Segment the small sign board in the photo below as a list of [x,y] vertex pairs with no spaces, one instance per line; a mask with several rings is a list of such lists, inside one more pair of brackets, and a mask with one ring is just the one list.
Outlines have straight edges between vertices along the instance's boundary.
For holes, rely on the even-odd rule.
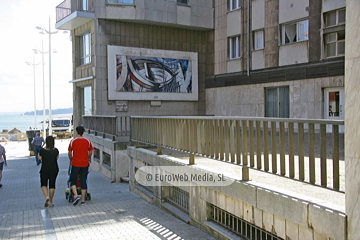
[[128,110],[128,101],[116,101],[116,111],[119,112],[127,112]]

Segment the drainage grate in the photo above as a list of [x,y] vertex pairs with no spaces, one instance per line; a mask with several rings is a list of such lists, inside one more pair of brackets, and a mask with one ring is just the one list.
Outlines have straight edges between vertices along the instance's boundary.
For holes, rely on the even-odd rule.
[[224,210],[211,204],[210,205],[210,216],[211,220],[220,225],[240,236],[250,240],[283,240],[282,238],[278,237],[273,234],[262,229]]
[[165,188],[164,186],[165,200],[167,201],[175,206],[181,210],[187,213],[189,213],[189,193],[177,187],[171,186],[166,186]]

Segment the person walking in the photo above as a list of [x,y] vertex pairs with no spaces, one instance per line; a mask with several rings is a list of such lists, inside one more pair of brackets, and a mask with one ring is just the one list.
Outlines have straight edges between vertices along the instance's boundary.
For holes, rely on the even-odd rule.
[[7,166],[6,156],[6,152],[4,147],[0,144],[0,189],[3,186],[1,182],[2,178],[3,167],[4,165]]
[[53,201],[55,190],[55,185],[57,176],[59,171],[58,162],[59,154],[59,150],[54,146],[55,144],[54,138],[51,135],[46,138],[46,144],[45,148],[41,148],[38,157],[42,161],[42,165],[40,171],[40,176],[41,188],[45,198],[44,208],[50,206],[50,207],[54,206]]
[[87,191],[87,181],[88,169],[91,162],[91,157],[94,149],[90,141],[82,136],[85,130],[83,126],[77,126],[76,129],[77,137],[70,141],[68,149],[68,156],[70,160],[71,169],[70,180],[70,186],[72,191],[74,195],[74,200],[73,205],[77,205],[80,200],[80,197],[77,192],[76,187],[77,176],[80,175],[81,195],[81,205],[85,205],[85,198]]
[[38,133],[37,131],[36,136],[32,141],[33,142],[31,142],[34,147],[34,152],[37,166],[38,165],[41,163],[41,160],[39,160],[38,155],[43,146],[44,146],[45,142],[43,138],[41,137],[39,131]]

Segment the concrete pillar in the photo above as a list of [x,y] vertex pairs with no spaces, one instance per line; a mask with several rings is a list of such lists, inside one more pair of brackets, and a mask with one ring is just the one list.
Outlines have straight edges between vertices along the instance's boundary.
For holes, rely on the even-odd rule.
[[360,239],[360,233],[359,229],[360,223],[360,146],[359,142],[360,138],[360,99],[359,95],[360,91],[360,22],[359,14],[360,10],[360,0],[346,0],[346,37],[345,76],[345,144],[346,188],[346,211],[348,222],[348,239]]

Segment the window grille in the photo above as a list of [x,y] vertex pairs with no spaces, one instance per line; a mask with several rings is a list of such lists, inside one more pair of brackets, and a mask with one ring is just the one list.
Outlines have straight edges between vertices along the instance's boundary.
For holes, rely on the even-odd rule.
[[231,231],[240,236],[250,240],[283,240],[283,239],[248,222],[214,205],[210,204],[210,219],[214,222]]
[[100,150],[96,148],[94,148],[94,160],[99,161],[100,161]]
[[164,189],[163,192],[165,193],[165,197],[164,200],[167,201],[178,208],[186,213],[189,213],[189,193],[177,187],[171,186],[167,186],[162,189]]
[[105,164],[111,166],[111,158],[110,154],[103,152],[103,164]]

